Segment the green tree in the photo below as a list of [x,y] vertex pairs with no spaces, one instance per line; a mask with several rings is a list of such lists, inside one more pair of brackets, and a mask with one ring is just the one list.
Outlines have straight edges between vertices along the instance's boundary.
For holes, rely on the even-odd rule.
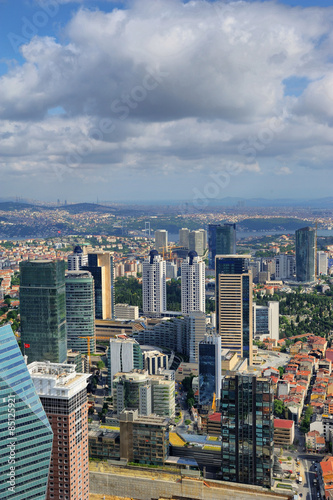
[[278,418],[285,418],[286,408],[283,402],[277,399],[275,400],[274,401],[274,415]]

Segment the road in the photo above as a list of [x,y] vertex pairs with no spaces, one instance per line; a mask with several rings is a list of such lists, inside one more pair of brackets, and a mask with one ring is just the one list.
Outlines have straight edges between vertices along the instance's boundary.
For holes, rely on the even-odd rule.
[[[304,454],[300,454],[299,457],[301,459],[304,470],[304,475],[305,475],[303,484],[299,486],[299,493],[303,493],[303,498],[307,500],[316,500],[322,497],[318,497],[318,491],[317,486],[313,484],[313,480],[318,479],[316,476],[317,472],[315,469],[319,467],[319,463],[323,458],[323,456]],[[315,464],[311,463],[315,461]]]

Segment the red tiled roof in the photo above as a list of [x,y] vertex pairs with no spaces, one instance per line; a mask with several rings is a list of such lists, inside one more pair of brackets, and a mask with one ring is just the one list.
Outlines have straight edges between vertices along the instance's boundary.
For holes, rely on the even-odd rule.
[[281,428],[290,429],[293,427],[294,423],[294,421],[290,420],[278,419],[274,419],[274,428]]
[[222,413],[216,412],[214,413],[208,417],[209,421],[213,421],[220,422],[221,420],[221,414]]

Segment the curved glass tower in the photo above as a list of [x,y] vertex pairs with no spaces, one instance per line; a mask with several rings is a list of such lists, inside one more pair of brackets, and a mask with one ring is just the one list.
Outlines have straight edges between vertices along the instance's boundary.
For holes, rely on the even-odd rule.
[[53,435],[49,422],[36,391],[23,357],[11,328],[8,324],[0,328],[0,499],[5,500],[45,500],[46,496],[52,447]]

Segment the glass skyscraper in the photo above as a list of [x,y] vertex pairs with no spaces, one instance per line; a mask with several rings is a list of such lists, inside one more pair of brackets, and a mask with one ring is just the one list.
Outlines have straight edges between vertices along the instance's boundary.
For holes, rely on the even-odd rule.
[[14,335],[10,326],[6,325],[0,328],[0,499],[5,500],[45,500],[46,496],[52,448],[53,434],[47,418]]
[[296,230],[295,234],[296,250],[296,277],[297,281],[306,282],[313,282],[316,278],[316,229],[311,227],[307,227]]
[[67,272],[65,277],[66,295],[66,314],[67,336],[67,348],[84,353],[88,353],[88,340],[81,337],[90,337],[90,351],[94,354],[96,345],[95,330],[95,309],[94,282],[91,273],[87,271],[79,270],[77,271],[71,271]]
[[221,225],[219,224],[208,224],[208,236],[209,258],[209,268],[214,269],[215,267],[215,259],[216,255],[236,254],[236,224],[228,224]]
[[205,340],[199,343],[199,404],[205,406],[210,406],[211,408],[214,399],[220,401],[221,383],[221,337],[216,335],[205,335]]
[[253,375],[244,375],[236,374],[224,377],[222,381],[221,406],[222,430],[222,480],[268,487],[271,487],[274,444],[273,439],[274,427],[273,406],[274,396],[270,379],[263,377],[257,377]]
[[226,348],[231,350],[237,352],[240,357],[248,358],[250,364],[252,364],[252,353],[253,323],[252,316],[253,312],[252,301],[252,272],[245,272],[245,260],[251,256],[247,255],[218,255],[216,258],[216,277],[215,286],[216,308],[216,320],[217,330],[221,337],[222,349]]
[[66,315],[65,292],[65,261],[34,260],[36,261],[25,261],[20,263],[20,303],[21,325],[21,344],[23,352],[28,355],[28,362],[38,361],[65,362],[67,357]]

